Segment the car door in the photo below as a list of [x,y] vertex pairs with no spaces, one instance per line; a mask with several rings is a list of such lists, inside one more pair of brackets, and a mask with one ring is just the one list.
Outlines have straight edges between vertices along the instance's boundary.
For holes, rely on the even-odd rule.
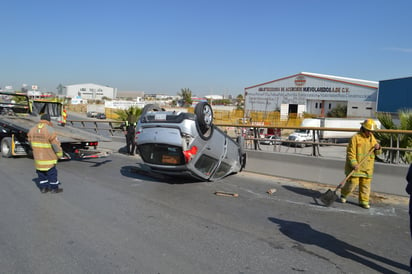
[[202,140],[199,136],[194,143],[197,147],[201,148],[198,152],[194,165],[194,171],[197,173],[201,173],[203,177],[211,178],[214,173],[219,166],[221,162],[224,158],[226,154],[227,148],[227,142],[225,134],[219,130],[220,129],[215,128],[212,137],[208,140]]

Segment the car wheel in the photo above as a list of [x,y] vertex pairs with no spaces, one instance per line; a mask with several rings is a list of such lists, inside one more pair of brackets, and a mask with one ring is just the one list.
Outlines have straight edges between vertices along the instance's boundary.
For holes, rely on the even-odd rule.
[[142,112],[141,116],[142,115],[146,114],[147,112],[154,111],[160,111],[165,109],[159,108],[161,107],[157,104],[148,104],[146,105],[145,105],[142,111]]
[[202,133],[205,133],[208,129],[212,127],[213,119],[213,111],[211,107],[208,103],[204,102],[199,102],[196,106],[194,111],[196,115],[199,126],[202,131]]
[[12,156],[12,139],[10,137],[6,137],[2,139],[1,144],[1,153],[4,158],[11,158]]

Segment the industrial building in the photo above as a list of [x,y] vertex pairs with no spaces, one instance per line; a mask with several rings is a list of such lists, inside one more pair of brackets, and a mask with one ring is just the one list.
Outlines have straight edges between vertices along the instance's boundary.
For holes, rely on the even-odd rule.
[[396,79],[386,80],[379,81],[379,87],[377,109],[378,112],[386,112],[396,114],[401,110],[412,110],[412,77],[407,77],[405,78],[400,78]]
[[90,83],[84,83],[86,84],[81,84],[67,85],[58,90],[58,96],[62,96],[72,98],[80,98],[83,100],[101,100],[104,96],[111,99],[115,99],[117,96],[117,88]]
[[377,97],[379,82],[328,75],[306,72],[302,72],[297,74],[252,86],[245,88],[245,113],[247,117],[250,112],[268,112],[279,111],[282,118],[288,117],[292,115],[302,116],[304,112],[320,116],[327,116],[327,113],[339,105],[347,108],[347,117],[375,117]]

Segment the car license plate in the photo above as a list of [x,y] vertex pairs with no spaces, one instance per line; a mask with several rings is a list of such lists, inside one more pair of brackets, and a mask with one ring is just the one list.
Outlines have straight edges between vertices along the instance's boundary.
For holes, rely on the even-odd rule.
[[155,114],[155,120],[166,120],[166,116],[168,115],[164,114]]

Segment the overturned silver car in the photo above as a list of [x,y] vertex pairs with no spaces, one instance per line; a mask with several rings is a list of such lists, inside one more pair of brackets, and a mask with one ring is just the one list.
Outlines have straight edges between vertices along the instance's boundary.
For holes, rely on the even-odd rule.
[[243,149],[244,140],[241,136],[235,141],[213,124],[213,112],[211,106],[205,102],[201,102],[196,105],[194,113],[170,111],[166,111],[153,104],[146,105],[143,110],[138,123],[136,137],[137,148],[142,159],[152,172],[175,176],[187,176],[204,181],[213,181],[238,172],[242,171],[246,164],[246,154]]

